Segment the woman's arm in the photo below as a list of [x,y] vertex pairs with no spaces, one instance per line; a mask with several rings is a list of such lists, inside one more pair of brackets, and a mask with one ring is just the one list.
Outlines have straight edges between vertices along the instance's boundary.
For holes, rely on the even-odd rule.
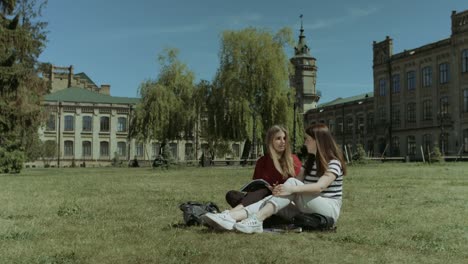
[[296,176],[295,178],[301,181],[304,181],[304,178],[305,170],[302,166],[299,172]]
[[331,172],[327,172],[321,177],[320,177],[317,183],[314,183],[297,186],[291,185],[286,185],[282,184],[275,187],[272,192],[274,196],[286,196],[295,193],[307,193],[318,194],[322,192],[323,190],[327,189],[330,184],[336,179],[336,175]]

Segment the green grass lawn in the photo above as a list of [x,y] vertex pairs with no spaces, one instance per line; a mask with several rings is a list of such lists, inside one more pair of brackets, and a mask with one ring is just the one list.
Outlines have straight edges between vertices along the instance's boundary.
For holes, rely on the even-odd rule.
[[212,201],[225,208],[224,194],[227,190],[239,188],[251,178],[253,168],[233,168],[229,167],[207,168],[183,168],[165,171],[126,168],[46,169],[25,170],[19,175],[0,175],[0,263],[302,263],[467,263],[468,251],[468,163],[448,163],[437,165],[395,163],[391,164],[376,164],[349,168],[349,175],[345,177],[343,209],[336,232],[312,232],[277,234],[272,233],[248,235],[231,232],[225,233],[213,232],[203,227],[176,227],[182,220],[182,212],[177,208],[180,203],[191,200]]

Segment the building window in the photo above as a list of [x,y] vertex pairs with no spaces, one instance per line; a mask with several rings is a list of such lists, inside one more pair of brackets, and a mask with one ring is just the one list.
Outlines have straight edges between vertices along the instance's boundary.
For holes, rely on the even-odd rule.
[[46,127],[46,131],[55,131],[56,127],[55,125],[56,123],[56,118],[55,114],[50,114],[47,120]]
[[423,101],[423,114],[422,116],[423,120],[432,120],[432,101],[430,100],[427,100]]
[[157,158],[159,156],[160,152],[160,150],[161,148],[159,143],[152,143],[152,156],[153,158]]
[[385,123],[386,119],[386,109],[384,107],[380,107],[378,110],[378,115],[379,123]]
[[343,118],[339,117],[341,118],[337,118],[336,122],[337,124],[337,134],[340,134],[344,132],[343,129]]
[[74,142],[72,141],[65,141],[64,144],[64,156],[69,156],[67,157],[74,156]]
[[373,112],[369,112],[367,115],[367,129],[368,131],[374,129],[374,114]]
[[127,130],[127,118],[123,117],[119,117],[118,119],[117,128],[117,132],[126,132]]
[[399,156],[400,154],[400,142],[399,137],[396,136],[392,138],[391,151],[391,155],[394,156]]
[[353,117],[347,117],[346,122],[346,128],[345,132],[348,133],[353,133],[354,129],[354,122]]
[[364,121],[364,117],[361,115],[360,114],[357,118],[357,129],[359,134],[362,135],[364,134],[364,128],[365,126]]
[[396,74],[392,76],[392,87],[393,93],[399,93],[400,91],[400,75],[398,74]]
[[448,97],[443,97],[441,98],[440,99],[440,111],[439,111],[441,115],[447,115],[449,112],[449,106]]
[[178,160],[178,152],[177,143],[171,143],[169,144],[170,150],[170,152],[172,156],[175,160]]
[[233,144],[232,147],[234,157],[239,157],[240,155],[240,145],[238,144]]
[[410,136],[407,137],[407,154],[411,156],[415,156],[416,154],[416,143],[415,136],[410,135]]
[[191,143],[186,143],[185,146],[185,160],[192,160],[194,159],[193,146]]
[[468,49],[466,49],[462,51],[462,71],[463,73],[468,72]]
[[439,64],[439,83],[441,84],[448,83],[449,81],[449,64],[447,63],[441,63],[443,64]]
[[117,145],[117,152],[120,157],[126,157],[127,153],[126,146],[127,146],[126,142],[118,142]]
[[56,127],[56,118],[55,114],[50,114],[47,120],[46,127],[46,131],[55,131]]
[[83,141],[82,144],[82,157],[91,157],[92,153],[92,146],[90,141]]
[[335,129],[335,125],[334,120],[330,119],[329,121],[328,119],[328,126],[331,133],[332,133],[336,132],[334,131]]
[[468,112],[468,89],[464,89],[463,93],[464,103],[463,108],[464,112]]
[[416,122],[416,103],[412,102],[407,104],[407,112],[406,110],[407,117],[407,121],[408,123],[412,123]]
[[463,132],[463,151],[464,153],[468,153],[468,129],[464,129]]
[[108,157],[109,155],[109,143],[107,141],[104,141],[100,142],[100,156],[103,157]]
[[411,91],[415,90],[416,84],[416,75],[415,71],[410,71],[408,72],[407,73],[407,88],[410,92]]
[[74,131],[74,116],[68,115],[67,115],[63,118],[65,119],[64,130],[65,131]]
[[441,133],[439,139],[439,148],[442,154],[444,154],[444,155],[448,153],[448,133]]
[[392,107],[392,126],[396,128],[399,128],[401,124],[400,113],[400,107],[395,105],[395,106]]
[[422,86],[425,87],[430,87],[432,84],[432,68],[429,66],[422,68],[422,78],[423,78],[422,82]]
[[106,117],[104,116],[100,118],[100,132],[109,132],[110,124],[109,117]]
[[385,96],[386,94],[386,80],[384,79],[380,79],[379,82],[379,95],[381,96]]
[[86,132],[91,132],[92,130],[92,117],[90,116],[83,116],[82,123],[82,130]]
[[142,142],[136,142],[135,145],[135,152],[137,157],[143,157],[144,155],[144,146]]
[[432,149],[432,138],[431,134],[424,134],[422,140],[422,144],[424,152],[430,152]]

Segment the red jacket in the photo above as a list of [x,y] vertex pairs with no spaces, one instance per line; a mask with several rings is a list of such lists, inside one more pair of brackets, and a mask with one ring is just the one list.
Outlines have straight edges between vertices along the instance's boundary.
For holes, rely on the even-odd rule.
[[[272,185],[275,184],[280,184],[284,183],[287,179],[283,179],[283,175],[278,171],[277,171],[271,158],[268,153],[257,160],[253,177],[253,179],[263,179]],[[296,155],[292,154],[294,170],[295,170],[295,175],[299,174],[302,164],[298,157]]]

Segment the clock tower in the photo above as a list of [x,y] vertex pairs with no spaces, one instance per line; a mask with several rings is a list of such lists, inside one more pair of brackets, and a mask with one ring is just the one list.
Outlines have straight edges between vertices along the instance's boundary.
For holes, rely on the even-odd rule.
[[320,98],[320,96],[317,92],[316,87],[316,74],[317,72],[316,59],[310,55],[310,50],[306,43],[301,14],[301,25],[299,39],[297,44],[294,49],[294,55],[290,60],[294,68],[294,75],[290,79],[290,85],[296,92],[296,101],[298,104],[299,113],[304,113],[311,109],[315,109]]

